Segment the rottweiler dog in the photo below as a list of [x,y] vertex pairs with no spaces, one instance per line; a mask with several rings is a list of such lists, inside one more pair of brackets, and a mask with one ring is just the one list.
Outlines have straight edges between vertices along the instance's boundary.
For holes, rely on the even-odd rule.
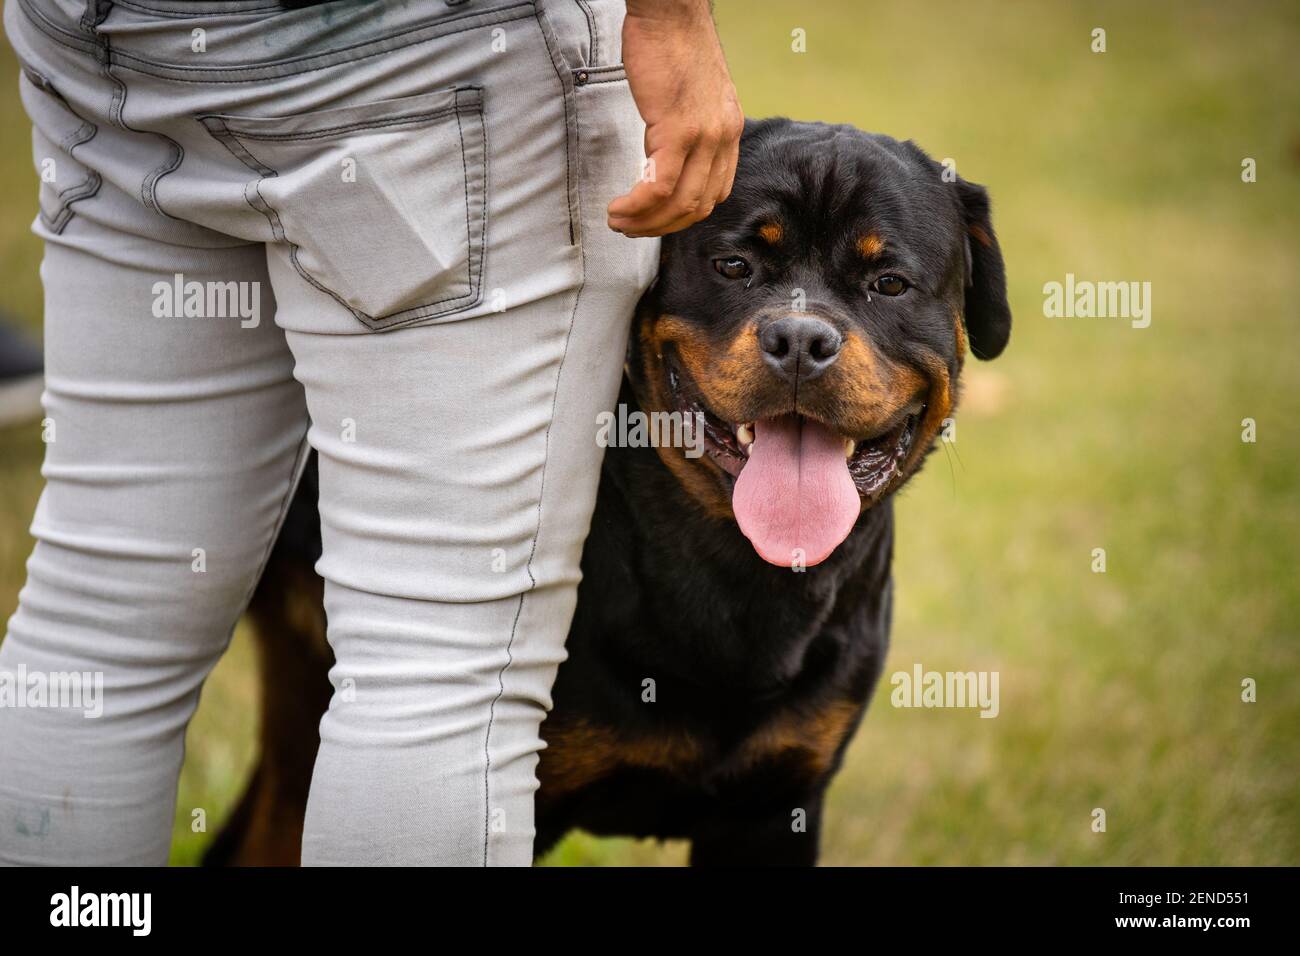
[[[637,307],[619,403],[644,413],[679,413],[702,426],[702,455],[677,447],[611,447],[606,452],[575,615],[542,734],[536,821],[539,856],[575,827],[597,834],[688,839],[693,864],[814,864],[825,793],[869,701],[887,651],[892,601],[893,494],[920,468],[955,409],[965,353],[989,360],[1004,350],[1011,326],[1003,262],[985,189],[953,175],[914,144],[844,126],[773,119],[747,122],[733,194],[707,220],[664,240],[660,276]],[[260,650],[263,680],[261,757],[244,797],[206,857],[213,864],[296,864],[319,719],[331,695],[321,582],[312,569],[321,549],[314,471],[308,471],[250,608]]]

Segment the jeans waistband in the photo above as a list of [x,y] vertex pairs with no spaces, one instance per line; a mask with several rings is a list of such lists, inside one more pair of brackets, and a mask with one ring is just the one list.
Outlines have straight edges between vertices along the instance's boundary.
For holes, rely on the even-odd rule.
[[[416,5],[378,0],[328,0],[320,3],[288,5],[278,0],[13,0],[32,24],[54,40],[96,57],[111,56],[115,65],[151,75],[194,82],[247,82],[289,76],[334,63],[343,63],[434,36],[484,27],[528,17],[545,18],[565,63],[573,70],[611,66],[621,63],[621,29],[625,8],[624,0],[426,0]],[[174,47],[152,42],[168,24],[183,20],[186,28],[220,27],[236,40],[199,58],[182,59]],[[256,50],[291,51],[262,60],[252,55],[248,44],[240,46],[239,29],[257,39]],[[293,50],[307,46],[314,48],[311,54],[294,55]]]

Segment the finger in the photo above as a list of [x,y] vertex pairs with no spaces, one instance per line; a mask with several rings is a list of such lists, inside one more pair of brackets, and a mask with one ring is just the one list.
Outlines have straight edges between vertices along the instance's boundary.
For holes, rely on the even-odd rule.
[[719,203],[724,202],[730,195],[734,186],[739,156],[739,146],[744,130],[744,118],[737,104],[735,114],[727,127],[727,131],[723,142],[719,148],[719,155],[723,161],[723,167],[717,201]]
[[714,197],[706,195],[715,149],[713,144],[700,143],[689,156],[671,196],[640,216],[628,218],[613,217],[610,223],[630,235],[662,235],[664,228],[682,219],[697,221],[706,205],[711,212]]
[[743,132],[743,114],[726,131],[716,151],[710,171],[709,181],[704,193],[704,203],[696,212],[683,216],[659,228],[659,234],[664,235],[684,229],[709,217],[717,205],[727,200],[733,190],[738,161],[739,142]]
[[738,166],[739,138],[730,143],[725,151],[725,167],[723,183],[718,200],[719,204],[729,198],[733,190]]
[[734,172],[734,164],[731,158],[729,149],[722,147],[715,155],[711,169],[706,195],[715,206],[725,200],[729,194],[729,182]]
[[614,220],[634,220],[647,214],[671,197],[677,186],[688,156],[688,150],[678,143],[660,148],[649,155],[647,166],[651,176],[640,179],[629,192],[613,200],[606,209],[612,224]]
[[709,217],[718,203],[725,199],[724,188],[732,169],[725,150],[721,150],[715,154],[710,170],[707,183],[702,194],[703,203],[698,209],[682,215],[659,227],[658,235],[665,235],[682,230]]

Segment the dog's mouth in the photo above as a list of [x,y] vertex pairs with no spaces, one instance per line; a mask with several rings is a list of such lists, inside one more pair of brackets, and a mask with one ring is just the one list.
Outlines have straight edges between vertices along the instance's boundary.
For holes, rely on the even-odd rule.
[[903,470],[927,406],[917,400],[880,431],[864,437],[847,436],[826,422],[792,411],[747,422],[727,422],[712,412],[684,381],[677,367],[667,364],[668,384],[678,412],[702,424],[703,451],[731,478],[732,507],[740,528],[764,560],[782,566],[810,566],[825,560],[850,532],[862,510],[880,499]]

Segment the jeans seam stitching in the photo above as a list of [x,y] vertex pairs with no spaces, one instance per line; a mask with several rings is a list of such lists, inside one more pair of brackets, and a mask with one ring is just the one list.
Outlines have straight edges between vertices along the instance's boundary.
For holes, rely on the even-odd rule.
[[[196,14],[190,14],[177,10],[169,10],[165,8],[156,8],[146,3],[141,3],[134,0],[115,0],[116,5],[139,12],[170,19],[190,19]],[[256,7],[252,6],[243,9],[224,11],[205,10],[197,14],[206,17],[213,17],[236,16],[252,13],[275,11],[285,11],[279,3],[275,2]]]
[[583,11],[587,21],[589,33],[589,65],[594,66],[599,63],[599,43],[598,32],[594,15],[588,0],[575,0]]
[[[112,82],[114,88],[110,104],[110,122],[125,132],[158,137],[170,147],[171,155],[147,174],[142,180],[140,190],[140,200],[145,207],[166,218],[178,220],[162,209],[156,197],[157,183],[165,176],[173,172],[181,166],[184,156],[184,149],[177,141],[162,133],[131,127],[124,119],[124,106],[127,95],[126,83],[113,72],[114,53],[108,38],[92,32],[97,58],[100,62],[102,74]],[[96,26],[90,25],[89,30],[96,31]]]
[[620,69],[619,71],[611,71],[606,75],[599,77],[589,74],[588,78],[585,85],[589,86],[609,83],[624,82],[627,78],[624,72]]
[[61,234],[76,214],[72,208],[73,204],[93,197],[98,193],[102,185],[102,179],[99,174],[92,171],[89,177],[79,185],[80,193],[70,195],[65,199],[65,193],[70,193],[72,188],[58,194],[59,207],[55,216],[49,216],[44,209],[39,209],[39,216],[48,229],[55,235]]
[[[507,659],[498,673],[498,692],[490,705],[488,725],[485,735],[484,752],[485,761],[484,782],[485,811],[484,824],[484,867],[488,865],[491,807],[490,794],[490,772],[491,768],[490,739],[494,719],[496,703],[504,696],[504,677],[513,661],[512,649],[526,597],[537,587],[532,571],[532,564],[541,532],[546,476],[550,455],[550,436],[556,413],[563,372],[580,302],[586,283],[587,262],[584,243],[579,239],[577,243],[581,259],[581,276],[574,298],[574,302],[565,336],[565,344],[558,363],[552,397],[551,412],[545,433],[543,462],[538,495],[537,524],[525,569],[530,583],[528,589],[521,594],[506,648]],[[572,125],[575,148],[580,150],[580,123],[575,115]],[[581,195],[579,190],[573,196],[581,216]],[[566,148],[569,141],[567,134],[568,127],[566,110]]]
[[218,114],[207,114],[200,116],[200,120],[211,118],[218,120],[236,136],[261,142],[292,142],[322,138],[329,138],[330,134],[399,125],[441,118],[459,112],[476,112],[479,108],[472,104],[456,105],[441,107],[435,110],[378,120],[359,121],[297,133],[272,133],[262,134],[239,128],[238,123],[230,124],[225,117]]
[[535,7],[535,16],[555,72],[560,83],[565,124],[566,184],[566,199],[569,215],[569,243],[574,246],[578,241],[578,229],[575,219],[575,207],[577,203],[577,192],[573,170],[574,154],[577,148],[577,121],[575,115],[576,103],[571,102],[574,98],[574,91],[572,73],[560,67],[563,61],[558,42],[554,36],[549,23],[540,7]]
[[[75,149],[88,143],[97,135],[100,126],[78,114],[45,75],[25,66],[22,75],[31,85],[58,103],[61,108],[81,123],[79,127],[65,136],[55,145],[56,149],[66,152],[70,158],[79,163],[75,156]],[[38,204],[38,216],[50,231],[56,235],[61,234],[76,213],[71,208],[72,204],[96,196],[102,185],[102,177],[94,169],[83,165],[86,175],[84,179],[55,193],[58,209],[52,217]],[[33,80],[33,76],[39,79],[39,84]]]
[[512,649],[526,598],[536,588],[537,582],[531,570],[541,532],[546,476],[550,455],[550,436],[556,413],[563,371],[582,294],[586,284],[586,261],[585,250],[579,242],[582,259],[582,276],[575,293],[574,302],[565,336],[565,344],[558,362],[549,417],[545,434],[543,460],[538,494],[537,521],[528,558],[525,565],[525,571],[529,579],[529,586],[519,597],[518,604],[505,650],[507,659],[498,671],[498,690],[490,705],[484,745],[485,768],[484,773],[484,793],[485,801],[483,866],[488,866],[491,808],[490,789],[491,755],[490,742],[497,702],[504,696],[504,676],[513,663]]

